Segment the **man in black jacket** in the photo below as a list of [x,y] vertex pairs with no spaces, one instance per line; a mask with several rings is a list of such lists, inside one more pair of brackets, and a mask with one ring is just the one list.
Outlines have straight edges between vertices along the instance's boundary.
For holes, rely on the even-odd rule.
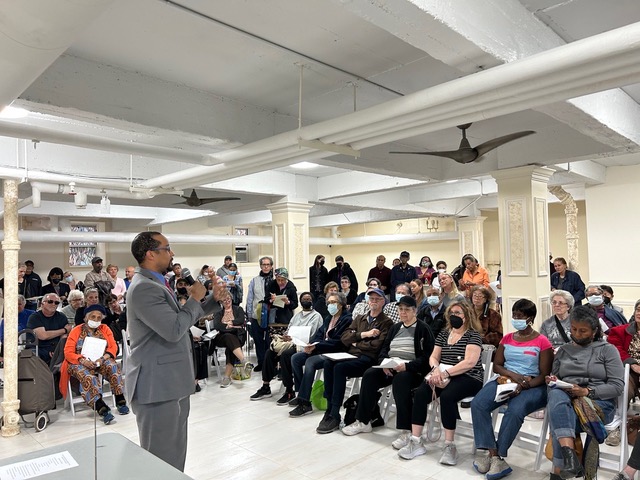
[[340,285],[341,277],[346,276],[350,278],[351,284],[351,289],[357,292],[358,290],[358,282],[356,276],[354,272],[348,263],[345,263],[343,257],[339,255],[335,257],[336,268],[335,267],[329,271],[329,281],[333,281]]

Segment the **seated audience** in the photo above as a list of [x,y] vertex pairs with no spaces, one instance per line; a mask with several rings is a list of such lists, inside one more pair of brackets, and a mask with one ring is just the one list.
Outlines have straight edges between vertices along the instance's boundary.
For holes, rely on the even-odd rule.
[[435,272],[430,257],[426,256],[423,256],[420,261],[419,265],[415,267],[417,278],[425,285],[430,285],[432,277]]
[[400,321],[392,326],[377,359],[378,364],[391,357],[398,362],[397,366],[390,368],[371,367],[363,374],[355,422],[343,428],[342,433],[348,436],[372,431],[372,413],[378,401],[378,390],[388,385],[392,385],[396,409],[396,428],[402,432],[399,438],[392,445],[399,450],[407,443],[410,436],[412,403],[412,391],[421,384],[429,368],[428,360],[433,350],[435,339],[428,326],[416,318],[416,302],[411,296],[404,296],[398,303]]
[[[493,359],[493,372],[501,377],[486,384],[475,396],[471,404],[472,420],[476,448],[487,453],[478,455],[473,464],[476,470],[491,480],[497,480],[513,472],[505,459],[527,415],[546,406],[547,402],[547,387],[544,379],[550,373],[553,360],[553,349],[548,339],[533,329],[537,309],[534,303],[526,299],[520,299],[513,304],[511,323],[516,332],[505,335],[501,340]],[[504,404],[509,405],[501,422],[497,438],[493,432],[492,411]],[[498,384],[511,383],[517,387],[508,397],[499,402],[495,401]]]
[[341,341],[341,336],[347,327],[351,324],[352,318],[346,307],[346,296],[342,293],[337,291],[337,284],[336,291],[328,294],[326,300],[329,313],[324,319],[323,325],[312,339],[311,345],[304,347],[303,352],[295,353],[292,357],[292,366],[295,390],[298,392],[296,397],[288,405],[296,408],[288,413],[293,419],[313,412],[310,400],[311,393],[316,371],[324,367],[324,353],[333,353],[345,351],[346,347]]
[[355,318],[356,315],[360,315],[364,313],[368,307],[368,293],[369,289],[373,288],[377,288],[382,289],[380,281],[376,278],[369,278],[366,283],[366,288],[365,292],[360,293],[356,298],[353,303],[349,304],[352,315]]
[[622,308],[618,306],[613,304],[612,301],[614,296],[614,292],[611,286],[607,285],[599,285],[603,291],[603,295],[605,307],[611,308],[615,310],[621,314],[624,314]]
[[[286,405],[295,398],[291,359],[298,350],[287,332],[281,339],[280,343],[272,341],[271,347],[267,350],[263,361],[262,378],[263,383],[256,393],[249,398],[253,400],[259,400],[272,396],[270,385],[271,380],[277,375],[277,367],[280,366],[280,375],[286,391],[276,404],[281,406]],[[289,328],[296,326],[310,326],[310,335],[304,341],[308,344],[322,325],[323,320],[319,313],[313,310],[313,295],[309,292],[303,292],[300,296],[300,303],[302,310],[295,315],[289,324]]]
[[571,332],[570,312],[574,305],[574,297],[568,292],[564,290],[556,290],[550,293],[550,301],[553,315],[541,324],[540,333],[548,338],[555,350],[561,346],[570,342],[570,330]]
[[328,295],[335,293],[339,291],[339,287],[336,282],[330,281],[325,285],[324,290],[324,296],[319,297],[315,299],[314,306],[314,310],[321,314],[322,318],[326,318],[329,313],[327,309],[327,303]]
[[33,330],[38,340],[38,356],[49,365],[52,355],[56,348],[59,341],[66,338],[72,327],[68,322],[66,316],[57,310],[58,305],[61,303],[59,297],[53,293],[49,293],[42,298],[41,310],[37,311],[30,316],[27,323],[27,328]]
[[631,402],[640,392],[640,300],[635,302],[633,321],[626,325],[617,326],[610,329],[607,339],[618,351],[623,364],[630,364],[628,396],[628,402]]
[[114,286],[111,290],[111,294],[116,295],[118,303],[122,303],[124,300],[124,296],[127,290],[126,283],[125,285],[124,279],[117,276],[119,269],[118,265],[110,264],[107,267],[107,272]]
[[425,284],[421,279],[417,278],[408,283],[411,291],[411,295],[416,301],[418,311],[426,302],[426,298],[424,290],[424,286]]
[[455,283],[454,279],[451,274],[443,273],[438,276],[440,285],[442,290],[444,294],[443,299],[443,303],[446,309],[451,303],[457,302],[464,301],[465,297],[458,290]]
[[417,316],[418,319],[425,322],[430,328],[435,338],[436,338],[442,329],[445,322],[444,316],[445,308],[443,301],[444,295],[440,288],[435,286],[429,286],[426,291],[426,301],[422,308],[418,309]]
[[[102,386],[98,378],[99,373],[109,382],[111,391],[115,395],[118,413],[125,415],[130,413],[124,395],[124,383],[119,367],[116,362],[117,346],[110,329],[101,322],[107,313],[102,305],[93,305],[85,308],[85,324],[74,327],[69,334],[64,350],[64,360],[61,367],[60,390],[66,397],[69,378],[72,376],[77,379],[80,385],[80,392],[86,404],[96,410],[106,425],[115,419],[102,397]],[[82,349],[87,338],[105,339],[106,343],[104,354],[100,358],[93,360],[82,355]]]
[[384,292],[379,289],[374,289],[369,294],[369,301],[370,309],[369,313],[358,317],[352,321],[350,326],[345,330],[341,337],[341,341],[347,348],[347,352],[357,358],[338,361],[324,359],[324,378],[325,388],[324,395],[328,404],[326,413],[316,429],[317,433],[323,434],[330,433],[338,429],[341,421],[340,411],[345,393],[347,378],[359,377],[371,366],[375,363],[389,330],[393,323],[382,311],[385,299]]
[[396,286],[395,293],[392,297],[391,301],[385,304],[383,310],[384,314],[391,319],[394,324],[400,321],[400,319],[397,304],[398,301],[405,296],[411,296],[411,291],[410,287],[408,283],[401,283]]
[[553,261],[555,272],[551,274],[550,280],[551,284],[551,290],[564,290],[569,292],[574,298],[574,304],[580,305],[585,296],[585,286],[579,274],[568,269],[567,263],[565,259],[561,257],[557,257]]
[[75,325],[75,316],[78,309],[84,305],[84,294],[79,290],[71,290],[68,294],[68,300],[69,304],[62,308],[61,311],[66,316],[68,320],[71,325]]
[[[576,306],[571,313],[571,342],[560,347],[556,353],[552,369],[552,374],[545,379],[548,385],[551,381],[561,380],[573,385],[569,388],[549,388],[547,408],[549,418],[553,449],[553,471],[550,478],[555,480],[586,475],[595,479],[599,453],[598,444],[604,441],[605,432],[603,424],[612,422],[616,406],[616,398],[622,393],[624,385],[624,369],[620,356],[614,346],[602,340],[602,333],[599,320],[594,310],[588,306]],[[588,436],[582,464],[575,451],[575,439],[577,432],[586,429],[591,430],[586,433],[597,436],[593,440]],[[577,428],[577,410],[590,421],[588,425],[580,424],[581,430]],[[583,398],[587,397],[601,409],[604,419],[600,420],[598,414]],[[594,422],[601,425],[590,426]],[[586,473],[583,464],[587,467]]]
[[[30,316],[35,313],[35,311],[26,309],[26,300],[23,295],[18,295],[18,333],[26,329],[28,322]],[[4,318],[0,323],[0,342],[2,345],[0,355],[0,362],[4,362]]]
[[63,273],[62,269],[58,267],[53,267],[50,271],[47,277],[49,283],[43,286],[41,292],[42,296],[48,293],[54,293],[58,295],[63,304],[66,304],[68,295],[71,289],[69,285],[61,282],[63,277]]
[[447,324],[437,337],[434,349],[429,361],[432,370],[428,376],[428,383],[423,382],[415,391],[411,421],[411,436],[406,445],[399,450],[398,455],[402,458],[409,460],[427,452],[421,436],[427,417],[427,409],[434,396],[440,398],[441,420],[445,436],[444,449],[439,461],[442,465],[457,465],[458,453],[454,442],[456,422],[459,417],[458,402],[464,398],[475,395],[482,388],[483,378],[483,367],[481,362],[482,342],[479,332],[481,328],[474,312],[466,301],[451,303],[445,314]]
[[227,292],[221,294],[222,309],[213,314],[213,328],[219,332],[211,342],[211,346],[220,347],[225,347],[226,360],[224,377],[221,382],[221,388],[227,388],[232,384],[231,377],[234,363],[238,362],[243,365],[245,376],[250,378],[254,365],[245,360],[244,354],[242,348],[246,340],[245,317],[245,312],[241,307],[232,305],[231,295]]
[[441,287],[438,276],[443,273],[447,273],[447,263],[441,260],[437,262],[436,266],[436,270],[433,274],[431,278],[431,285],[432,285],[436,287],[441,288]]
[[477,285],[471,288],[471,299],[474,311],[482,327],[481,335],[483,344],[490,344],[497,348],[503,336],[502,320],[501,316],[493,307],[495,307],[495,297],[492,290],[481,285]]
[[83,291],[84,287],[83,283],[81,281],[77,282],[74,276],[71,272],[67,271],[66,270],[63,274],[64,283],[65,283],[69,286],[70,290],[79,290]]
[[619,312],[611,308],[605,306],[603,291],[601,287],[597,285],[589,285],[584,292],[589,305],[594,308],[601,322],[603,334],[608,334],[610,328],[627,324],[626,318]]
[[344,276],[340,279],[341,291],[347,296],[347,307],[350,309],[354,302],[357,296],[357,291],[351,289],[351,282],[348,276]]
[[86,307],[93,305],[99,304],[99,293],[97,288],[91,287],[85,289],[84,294],[84,306],[80,306],[76,308],[76,312],[74,321],[75,325],[82,325],[84,322],[84,311]]

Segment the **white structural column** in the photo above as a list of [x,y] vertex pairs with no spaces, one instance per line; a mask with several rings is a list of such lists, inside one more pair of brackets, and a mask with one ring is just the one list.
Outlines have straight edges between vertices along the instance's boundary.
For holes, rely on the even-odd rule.
[[[503,311],[509,316],[514,302],[521,298],[527,298],[536,303],[538,310],[537,323],[549,316],[549,292],[550,294],[548,251],[548,219],[547,188],[549,179],[553,173],[552,169],[528,166],[497,171],[492,174],[498,183],[498,203],[502,280]],[[505,325],[505,330],[511,330],[511,325]]]
[[18,378],[17,365],[18,291],[17,274],[18,266],[18,255],[20,248],[20,241],[18,241],[18,182],[14,180],[3,180],[4,198],[4,239],[1,244],[4,252],[4,276],[6,280],[4,288],[4,399],[2,403],[3,415],[3,424],[1,430],[1,436],[8,437],[18,435],[20,431],[18,410],[20,402],[17,395]]
[[549,187],[549,191],[560,200],[563,205],[566,219],[566,234],[568,258],[568,269],[575,271],[579,269],[579,253],[578,244],[579,240],[578,227],[578,208],[573,197],[560,186]]
[[469,253],[473,254],[482,266],[484,266],[483,224],[486,218],[486,217],[478,216],[480,217],[474,217],[459,219],[457,221],[457,228],[459,236],[459,243],[460,259],[464,255]]
[[309,231],[309,212],[313,206],[305,200],[294,200],[285,197],[282,201],[267,205],[272,214],[274,267],[286,267],[289,272],[289,278],[296,286],[299,292],[306,290],[308,283]]

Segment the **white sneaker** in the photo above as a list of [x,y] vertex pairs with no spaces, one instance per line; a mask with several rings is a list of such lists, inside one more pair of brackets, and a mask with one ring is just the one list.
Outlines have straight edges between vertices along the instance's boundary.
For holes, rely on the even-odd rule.
[[350,424],[346,426],[342,429],[342,433],[348,436],[352,436],[361,433],[368,433],[372,431],[372,428],[370,423],[365,424],[358,420],[357,420]]
[[226,376],[222,379],[220,387],[222,388],[226,388],[230,386],[232,382],[230,377],[226,377]]
[[439,461],[439,463],[446,465],[453,466],[457,465],[458,455],[457,450],[455,444],[451,443],[452,444],[445,444],[442,455]]
[[403,459],[410,460],[418,456],[426,454],[426,448],[422,442],[420,437],[416,437],[412,435],[409,442],[406,446],[402,448],[398,451],[398,455]]
[[504,459],[498,456],[492,456],[491,459],[491,465],[489,470],[486,475],[486,480],[497,480],[502,478],[512,473],[512,469]]
[[392,442],[392,447],[397,450],[399,450],[406,446],[410,441],[411,437],[411,432],[407,430],[403,430],[397,439]]
[[474,459],[473,466],[478,473],[485,474],[490,470],[491,466],[491,458],[488,451],[480,451],[476,454],[476,458]]
[[618,427],[609,433],[605,440],[605,444],[611,446],[617,446],[620,444],[621,440],[621,435],[620,428]]

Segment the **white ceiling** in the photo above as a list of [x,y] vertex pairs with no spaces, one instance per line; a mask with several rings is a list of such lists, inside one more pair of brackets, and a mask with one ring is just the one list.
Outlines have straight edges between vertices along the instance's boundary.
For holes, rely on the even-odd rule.
[[[79,6],[73,0],[12,2],[0,12],[0,105],[22,106],[32,113],[25,118],[0,121],[0,176],[16,176],[16,164],[29,180],[65,185],[74,180],[78,189],[88,188],[90,204],[98,203],[97,191],[105,189],[112,201],[112,218],[140,218],[155,224],[208,215],[211,226],[268,223],[271,217],[265,205],[286,197],[312,201],[311,225],[328,226],[342,223],[430,215],[472,215],[480,208],[495,208],[496,188],[490,174],[494,170],[530,164],[548,165],[558,171],[551,182],[564,185],[580,198],[585,185],[603,183],[607,166],[640,164],[640,71],[633,70],[623,79],[572,89],[569,83],[559,102],[523,98],[521,106],[500,112],[489,107],[512,96],[503,88],[484,84],[493,68],[516,61],[504,76],[528,70],[519,60],[640,21],[637,0],[560,0],[459,0],[451,3],[434,0],[271,0],[217,1],[205,0],[90,0]],[[442,111],[443,118],[388,138],[325,142],[358,147],[360,158],[296,147],[300,91],[302,96],[302,127],[342,124],[369,107],[358,120],[365,122],[369,112],[395,112],[402,101],[456,94],[474,86],[486,90],[487,105],[464,111],[465,95]],[[472,146],[522,129],[538,132],[501,147],[471,165],[460,165],[447,158],[414,155],[390,156],[389,151],[455,150],[461,140],[456,124],[474,121],[467,134]],[[96,209],[76,210],[71,196],[43,191],[41,207],[25,206],[21,214],[71,217],[96,216]],[[158,193],[193,189],[202,197],[239,196],[241,200],[215,203],[196,208],[176,204],[180,197]],[[98,148],[79,148],[88,137],[109,141]],[[265,147],[278,144],[291,153],[271,156]],[[290,166],[306,159],[320,167],[302,170]],[[21,197],[32,195],[28,181],[21,188]],[[529,83],[540,83],[539,98],[545,91],[544,78]],[[629,45],[639,45],[639,38],[629,36]],[[340,133],[311,138],[340,138]],[[480,193],[482,200],[464,209]],[[424,111],[436,116],[437,106]]]

